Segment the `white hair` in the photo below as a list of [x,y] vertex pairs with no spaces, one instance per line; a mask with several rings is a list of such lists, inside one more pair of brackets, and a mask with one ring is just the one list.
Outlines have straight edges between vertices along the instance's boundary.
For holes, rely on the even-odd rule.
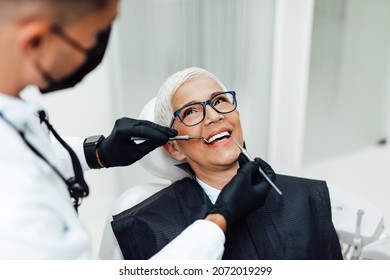
[[190,79],[198,77],[207,77],[212,79],[219,84],[223,91],[226,91],[226,87],[222,83],[215,75],[209,72],[204,69],[196,67],[190,67],[175,73],[171,76],[164,82],[160,88],[156,99],[154,116],[155,114],[155,122],[161,125],[165,126],[169,126],[171,122],[173,115],[172,98],[177,89]]

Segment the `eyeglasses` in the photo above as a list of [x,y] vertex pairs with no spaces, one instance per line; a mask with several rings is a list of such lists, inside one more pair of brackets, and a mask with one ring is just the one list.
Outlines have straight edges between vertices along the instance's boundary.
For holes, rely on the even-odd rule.
[[206,105],[210,105],[215,111],[221,114],[226,114],[231,112],[235,110],[237,106],[236,95],[235,91],[225,91],[217,94],[210,99],[206,101],[202,102],[194,102],[186,105],[180,108],[174,112],[172,120],[170,126],[171,129],[177,116],[183,124],[190,127],[196,125],[200,123],[204,120],[206,113]]

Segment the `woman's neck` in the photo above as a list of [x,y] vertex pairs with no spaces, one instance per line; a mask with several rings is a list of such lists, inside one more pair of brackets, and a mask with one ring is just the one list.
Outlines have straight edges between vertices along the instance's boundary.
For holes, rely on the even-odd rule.
[[193,168],[195,173],[198,178],[208,185],[214,188],[219,189],[223,189],[223,188],[237,173],[239,166],[238,161],[236,164],[230,167],[219,168],[217,169],[212,170],[208,170]]

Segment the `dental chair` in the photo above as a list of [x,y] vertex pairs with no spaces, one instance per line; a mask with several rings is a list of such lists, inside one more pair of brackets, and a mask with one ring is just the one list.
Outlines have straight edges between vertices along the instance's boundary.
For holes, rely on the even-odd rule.
[[390,260],[390,236],[385,236],[373,242],[362,248],[362,252],[360,258],[360,259],[365,260]]
[[[167,183],[153,183],[138,185],[131,187],[115,200],[110,211],[104,230],[100,247],[99,254],[100,258],[105,259],[124,259],[111,227],[112,217],[117,214],[136,205],[157,192],[170,185],[171,183],[191,175],[174,165],[181,163],[180,162],[167,155],[162,148],[158,148],[140,160],[140,164],[150,173],[158,178],[167,180]],[[139,119],[154,121],[154,115],[155,97],[144,106],[144,107],[139,116]]]
[[[329,188],[332,210],[332,219],[340,240],[342,247],[344,259],[382,259],[386,257],[390,258],[390,237],[386,239],[380,239],[382,233],[384,228],[383,221],[383,213],[378,207],[362,199],[329,184]],[[165,183],[158,183],[138,185],[131,187],[115,200],[109,214],[103,233],[99,254],[102,259],[124,259],[111,227],[112,217],[117,214],[136,205],[167,186],[176,181],[190,175],[174,165],[181,163],[167,155],[162,148],[158,148],[141,159],[140,163],[148,172],[157,177],[168,181]],[[155,97],[145,105],[138,118],[155,122],[154,115]]]
[[[339,189],[328,183],[328,186],[331,200],[332,220],[340,240],[343,255],[344,259],[361,259],[368,258],[368,256],[364,257],[367,253],[367,249],[377,242],[378,239],[383,238],[384,223],[382,210],[373,204],[348,192]],[[382,255],[381,253],[375,254],[371,254],[371,251],[380,248],[375,246],[375,249],[371,249],[369,256],[373,259]],[[390,250],[390,245],[387,246]],[[390,251],[388,255],[390,258]]]

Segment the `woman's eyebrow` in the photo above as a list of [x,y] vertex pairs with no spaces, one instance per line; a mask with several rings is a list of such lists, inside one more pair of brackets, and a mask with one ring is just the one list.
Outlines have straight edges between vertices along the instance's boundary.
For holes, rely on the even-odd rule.
[[179,107],[179,109],[180,109],[189,105],[195,104],[200,102],[202,101],[191,101]]
[[[181,108],[186,106],[189,105],[196,103],[202,102],[204,101],[197,101],[193,100],[195,101],[190,101],[187,103],[179,107]],[[210,95],[209,99],[222,92],[224,91],[220,90],[218,91],[217,91],[210,93]]]
[[217,91],[210,94],[211,98],[220,93],[225,92],[222,90],[218,91]]

